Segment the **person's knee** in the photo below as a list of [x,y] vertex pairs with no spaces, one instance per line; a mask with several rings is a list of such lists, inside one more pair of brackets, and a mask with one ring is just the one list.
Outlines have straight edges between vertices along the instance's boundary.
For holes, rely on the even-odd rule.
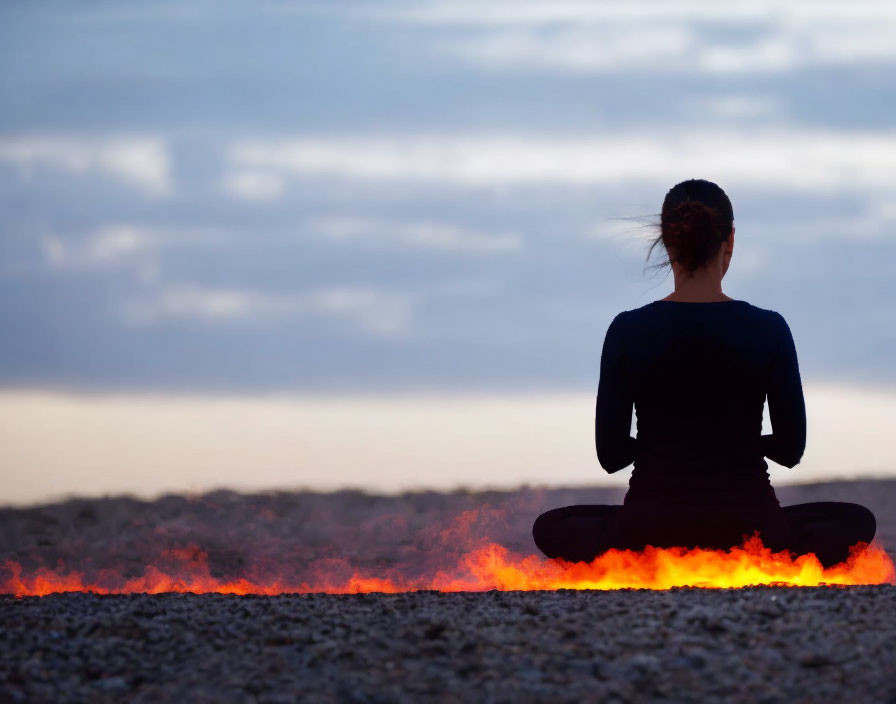
[[869,543],[872,541],[876,533],[876,519],[872,511],[863,506],[856,504],[854,511],[854,524],[861,541]]
[[574,514],[577,507],[573,506],[569,507],[561,507],[548,510],[539,515],[533,524],[532,533],[536,543],[542,549],[540,543],[544,543],[547,539],[547,536],[552,535],[557,532],[557,528],[560,523]]
[[876,533],[876,519],[872,511],[862,505],[853,503],[844,503],[839,508],[839,515],[840,529],[844,537],[848,537],[850,545],[860,542],[871,543]]
[[551,514],[553,512],[549,511],[538,516],[534,522],[532,528],[532,536],[536,546],[545,554],[552,558],[550,535],[551,531],[550,528],[553,522]]
[[532,527],[532,534],[537,544],[539,537],[543,532],[546,524],[545,514],[540,514],[535,520]]

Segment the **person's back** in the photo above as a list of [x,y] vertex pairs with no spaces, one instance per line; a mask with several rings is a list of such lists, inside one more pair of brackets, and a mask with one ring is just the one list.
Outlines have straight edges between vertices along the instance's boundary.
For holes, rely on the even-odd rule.
[[[724,295],[720,285],[731,259],[734,243],[733,209],[727,195],[715,184],[701,179],[680,182],[667,193],[663,205],[660,236],[653,243],[665,246],[675,277],[675,291],[666,298],[617,315],[608,328],[602,352],[596,410],[595,437],[598,460],[608,473],[635,464],[623,506],[576,505],[546,511],[533,524],[534,543],[549,557],[585,562],[610,548],[640,549],[648,545],[721,548],[732,547],[755,532],[772,549],[815,553],[825,566],[847,558],[850,546],[871,541],[875,532],[874,515],[861,505],[838,502],[821,502],[780,507],[769,481],[765,457],[790,468],[799,463],[806,445],[806,414],[795,344],[783,315]],[[773,433],[762,435],[763,406],[767,398]],[[632,409],[637,413],[637,435],[631,437]]]
[[[616,316],[605,337],[596,414],[596,448],[599,461],[606,471],[614,472],[635,461],[625,505],[664,503],[690,505],[778,506],[768,477],[765,456],[791,468],[798,463],[806,443],[806,417],[797,358],[789,327],[781,315],[738,300],[702,303],[660,300]],[[767,395],[775,433],[762,437],[763,406]],[[637,417],[637,439],[633,444],[629,437],[632,403]]]

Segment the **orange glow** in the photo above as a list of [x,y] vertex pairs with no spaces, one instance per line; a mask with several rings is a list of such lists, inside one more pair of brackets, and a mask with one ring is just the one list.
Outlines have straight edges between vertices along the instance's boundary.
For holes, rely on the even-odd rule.
[[17,562],[6,562],[0,576],[0,592],[20,596],[41,596],[58,592],[89,592],[111,594],[180,592],[273,595],[288,593],[392,593],[425,590],[449,592],[499,590],[613,589],[632,588],[663,589],[678,587],[734,588],[755,585],[802,586],[896,584],[894,563],[880,545],[855,545],[847,562],[824,570],[814,555],[793,556],[786,552],[772,554],[756,536],[729,551],[648,548],[641,552],[611,550],[590,563],[566,563],[516,554],[493,542],[468,552],[453,568],[425,577],[405,578],[396,574],[379,575],[356,572],[349,578],[338,581],[322,577],[318,581],[295,583],[278,579],[218,579],[211,574],[206,553],[196,548],[172,550],[162,553],[166,571],[150,564],[139,577],[126,578],[110,570],[103,570],[92,579],[85,579],[82,572],[39,568],[27,574]]

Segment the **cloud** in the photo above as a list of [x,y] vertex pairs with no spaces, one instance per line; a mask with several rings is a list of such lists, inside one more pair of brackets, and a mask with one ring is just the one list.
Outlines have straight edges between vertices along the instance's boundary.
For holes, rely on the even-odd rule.
[[227,175],[224,184],[225,190],[237,199],[252,201],[265,202],[277,200],[283,195],[285,188],[284,178],[274,173],[259,171],[242,171]]
[[[443,31],[428,44],[436,50],[486,68],[519,70],[538,69],[602,72],[634,70],[718,74],[789,71],[820,65],[845,65],[896,60],[896,42],[891,41],[896,29],[896,11],[891,4],[866,0],[846,4],[798,0],[782,5],[772,0],[715,4],[696,2],[657,3],[643,0],[630,2],[601,2],[529,0],[501,0],[485,3],[468,0],[402,3],[377,7],[349,9],[349,13],[370,19],[421,26]],[[443,40],[445,31],[456,33]]]
[[633,37],[631,32],[617,32],[610,28],[590,29],[579,27],[545,33],[527,30],[492,31],[468,38],[445,40],[434,44],[436,49],[482,67],[494,69],[563,69],[572,71],[607,72],[618,70],[624,67],[666,67],[692,50],[695,40],[691,31],[686,27],[669,27],[643,28]]
[[657,134],[629,132],[582,137],[414,135],[254,140],[237,143],[231,148],[230,159],[235,166],[309,178],[326,176],[410,182],[451,182],[468,186],[485,186],[540,183],[583,185],[603,184],[616,185],[626,182],[668,183],[691,177],[711,178],[725,184],[803,190],[861,189],[866,188],[891,189],[896,185],[896,132],[845,132],[768,128],[751,132],[715,130]]
[[856,213],[847,215],[829,215],[822,217],[805,217],[800,219],[776,223],[774,235],[776,239],[794,243],[818,244],[823,241],[879,242],[893,238],[896,233],[896,208],[885,194],[879,200],[873,197],[866,198],[866,206]]
[[[823,28],[811,35],[776,30],[745,40],[721,40],[701,34],[689,25],[651,27],[634,23],[625,27],[575,27],[545,31],[522,29],[492,31],[476,36],[435,43],[437,49],[473,64],[492,69],[534,70],[552,69],[575,72],[604,73],[633,70],[668,73],[695,72],[707,74],[739,74],[778,73],[820,65],[853,64],[862,61],[891,61],[896,59],[896,44],[874,34],[867,38],[867,43],[829,34]],[[890,38],[896,28],[891,26]]]
[[48,234],[41,239],[41,247],[46,264],[53,270],[79,272],[98,272],[128,269],[135,270],[142,282],[158,279],[160,275],[160,258],[166,250],[214,247],[219,248],[232,246],[234,239],[221,232],[199,228],[173,229],[161,229],[126,223],[112,223],[100,227],[86,234]]
[[76,240],[63,238],[58,236],[49,236],[44,239],[44,251],[50,265],[65,268],[95,267],[112,266],[155,251],[157,247],[156,239],[151,232],[129,225],[112,225],[101,228],[87,237]]
[[37,167],[73,173],[99,172],[120,179],[150,195],[161,196],[170,194],[173,188],[168,150],[164,141],[157,138],[88,138],[27,136],[0,139],[0,161],[17,166],[28,176]]
[[779,100],[770,95],[759,95],[732,93],[707,98],[699,101],[700,109],[710,111],[721,118],[739,118],[766,117],[781,113],[784,109]]
[[85,237],[76,238],[53,235],[44,236],[42,246],[45,259],[52,269],[75,271],[97,271],[130,268],[136,269],[140,280],[147,281],[157,278],[159,274],[158,256],[160,243],[155,232],[129,225],[109,225],[101,228]]
[[[397,2],[374,9],[356,7],[350,12],[364,17],[396,22],[426,25],[535,25],[565,23],[588,23],[597,24],[648,19],[669,21],[676,20],[757,20],[766,16],[769,8],[777,10],[779,15],[786,14],[787,8],[775,5],[769,0],[757,0],[749,2],[730,2],[723,5],[710,5],[700,2],[659,3],[651,0],[594,3],[589,0],[494,0],[488,4],[470,0],[430,0],[421,2]],[[792,5],[810,5],[796,0]]]
[[311,221],[311,227],[332,240],[390,242],[415,248],[484,254],[517,250],[523,245],[520,235],[506,233],[490,234],[437,222],[408,222],[349,217],[329,217]]
[[210,3],[193,0],[189,2],[170,2],[163,0],[151,3],[131,6],[122,6],[103,3],[95,7],[79,8],[79,12],[63,17],[67,21],[75,23],[102,24],[171,24],[192,21],[207,21],[207,12],[213,8]]
[[412,310],[412,301],[406,296],[376,289],[357,287],[328,287],[300,293],[271,293],[252,290],[213,288],[189,284],[169,284],[160,288],[150,296],[127,302],[122,310],[125,320],[134,325],[152,325],[169,320],[184,319],[211,322],[237,321],[248,322],[268,322],[272,319],[314,317],[333,318],[344,321],[358,329],[379,336],[393,336],[406,330]]

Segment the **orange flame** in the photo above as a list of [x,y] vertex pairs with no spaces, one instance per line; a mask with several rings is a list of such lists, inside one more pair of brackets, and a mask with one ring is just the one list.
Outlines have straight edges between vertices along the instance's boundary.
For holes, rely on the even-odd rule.
[[429,577],[406,578],[399,575],[374,575],[357,572],[341,582],[322,578],[316,582],[291,583],[280,579],[218,579],[211,574],[206,553],[196,548],[166,551],[162,554],[168,573],[152,565],[146,567],[142,576],[127,579],[109,570],[102,570],[92,579],[85,579],[83,572],[39,568],[26,575],[18,562],[6,562],[0,577],[0,592],[20,596],[41,596],[58,592],[88,592],[112,594],[179,592],[272,595],[288,593],[392,593],[425,590],[449,592],[499,590],[612,589],[667,589],[676,587],[734,588],[757,585],[798,586],[896,584],[896,571],[892,560],[879,544],[855,544],[847,561],[824,570],[815,555],[794,556],[787,552],[773,553],[755,536],[729,551],[675,548],[664,549],[649,547],[640,552],[611,550],[589,563],[571,563],[515,554],[495,542],[466,553],[452,571],[440,571]]

